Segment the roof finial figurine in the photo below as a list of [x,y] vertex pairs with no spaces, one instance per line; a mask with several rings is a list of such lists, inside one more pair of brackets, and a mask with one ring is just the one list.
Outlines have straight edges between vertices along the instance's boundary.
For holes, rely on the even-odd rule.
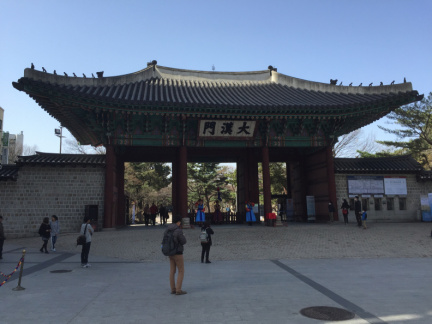
[[404,83],[406,83],[406,78],[404,76]]
[[31,69],[34,70],[35,68],[34,64],[32,62],[31,64]]
[[338,80],[336,78],[335,80],[331,79],[330,80],[330,84],[332,85],[336,85]]
[[92,72],[92,77],[95,78],[94,74]]
[[339,85],[340,86],[342,86],[343,82],[341,81]]
[[391,83],[391,85],[394,85],[395,81],[394,79]]
[[74,75],[72,76],[77,77],[75,73],[72,74]]
[[96,72],[98,78],[102,78],[103,76],[104,71],[100,71],[102,72]]
[[383,82],[380,82],[380,86],[383,86]]
[[212,67],[212,71],[215,71],[215,65],[213,63]]
[[348,85],[351,86],[352,86],[352,82]]
[[67,78],[68,76],[68,75],[65,71],[64,74]]
[[42,71],[46,73],[47,73],[46,69],[43,67],[42,66]]
[[361,84],[360,82],[359,87],[362,86],[362,82]]
[[57,75],[56,70],[54,70],[53,73],[55,75]]
[[83,77],[86,78],[86,76],[83,72]]
[[373,83],[372,81],[369,85],[369,87],[371,87]]

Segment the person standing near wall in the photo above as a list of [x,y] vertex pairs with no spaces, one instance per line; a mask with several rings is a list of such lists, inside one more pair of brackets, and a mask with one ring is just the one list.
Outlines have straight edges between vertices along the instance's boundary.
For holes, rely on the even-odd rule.
[[51,233],[51,251],[56,251],[55,246],[57,239],[57,235],[59,234],[60,228],[58,218],[56,215],[52,215],[50,223],[51,230],[50,235]]
[[209,259],[209,254],[210,248],[212,244],[212,240],[211,235],[215,234],[213,230],[210,226],[210,222],[211,221],[207,220],[201,229],[202,233],[204,230],[207,234],[207,242],[205,242],[201,241],[202,250],[201,255],[201,263],[203,263],[204,261],[204,257],[205,255],[205,263],[211,263]]
[[355,196],[355,200],[354,198],[355,204],[355,214],[358,227],[360,227],[362,226],[361,219],[361,203],[358,196]]
[[48,254],[49,253],[47,249],[48,239],[49,241],[50,237],[51,228],[49,224],[49,218],[47,217],[46,216],[43,220],[42,224],[41,224],[38,232],[41,237],[43,241],[43,245],[40,250],[40,252],[44,252]]
[[2,222],[3,222],[3,218],[0,214],[0,259],[2,259],[2,254],[4,241],[5,239],[4,230]]
[[342,212],[344,219],[344,224],[347,225],[348,223],[348,215],[350,207],[350,206],[345,198],[344,200],[343,198],[343,202],[341,206]]
[[334,215],[335,209],[331,201],[330,200],[328,204],[329,220],[330,222],[334,222]]
[[87,268],[91,266],[88,262],[88,258],[91,244],[92,240],[92,236],[94,232],[93,228],[90,224],[91,218],[88,216],[86,216],[80,230],[80,235],[85,235],[86,239],[86,243],[82,245],[81,260],[81,265],[83,268]]

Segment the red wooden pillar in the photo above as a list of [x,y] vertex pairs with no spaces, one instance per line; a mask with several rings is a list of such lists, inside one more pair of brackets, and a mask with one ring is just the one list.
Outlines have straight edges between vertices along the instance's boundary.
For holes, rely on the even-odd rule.
[[249,180],[248,193],[248,199],[255,203],[259,203],[259,192],[258,169],[258,163],[254,153],[254,149],[248,149],[247,158],[248,176]]
[[338,212],[336,190],[335,176],[334,169],[334,165],[333,154],[331,146],[327,146],[326,150],[327,170],[328,184],[329,200],[333,203],[335,211],[334,214],[334,219],[338,221]]
[[176,212],[183,218],[183,228],[190,228],[190,225],[187,210],[188,212],[188,206],[187,183],[187,150],[186,146],[182,146],[179,148],[178,169],[178,183],[177,205],[180,209]]
[[105,184],[105,188],[104,211],[104,219],[103,228],[113,228],[115,225],[115,216],[116,212],[115,208],[117,199],[117,193],[115,189],[116,183],[116,158],[113,145],[108,145],[106,148],[106,161]]
[[171,221],[172,222],[174,216],[177,215],[180,208],[178,205],[178,198],[177,200],[178,192],[178,156],[175,156],[173,161],[172,162],[172,205],[173,207]]
[[263,185],[264,207],[264,213],[265,217],[268,217],[268,214],[272,212],[271,203],[271,194],[270,179],[269,158],[269,151],[267,146],[263,146],[265,147],[262,147],[262,158],[263,180]]
[[125,170],[124,161],[117,159],[117,176],[118,198],[118,204],[117,213],[116,224],[114,225],[121,226],[126,224],[126,207],[125,203],[124,184],[124,176]]

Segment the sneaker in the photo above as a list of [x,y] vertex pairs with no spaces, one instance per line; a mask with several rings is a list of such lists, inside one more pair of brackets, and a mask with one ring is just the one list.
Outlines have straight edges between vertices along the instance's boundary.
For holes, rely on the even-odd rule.
[[178,295],[182,295],[187,294],[187,292],[182,290],[177,290],[175,294]]
[[87,263],[86,266],[87,268],[91,267],[91,264]]
[[54,248],[50,250],[54,251],[52,252],[56,252],[56,249]]
[[87,266],[85,264],[81,264],[81,267],[84,268]]

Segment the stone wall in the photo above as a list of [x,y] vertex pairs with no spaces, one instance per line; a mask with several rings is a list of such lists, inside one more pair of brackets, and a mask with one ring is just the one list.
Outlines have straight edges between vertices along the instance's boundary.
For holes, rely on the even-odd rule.
[[62,232],[78,232],[85,213],[85,205],[98,205],[98,229],[103,227],[105,167],[80,166],[70,167],[56,167],[22,166],[19,171],[18,181],[0,181],[0,213],[3,217],[3,223],[6,237],[12,238],[38,236],[37,232],[44,217],[49,217],[54,214],[58,216]]
[[[397,177],[406,177],[407,183],[407,196],[401,196],[397,195],[393,196],[388,196],[384,195],[381,199],[381,210],[375,210],[374,195],[369,195],[371,196],[368,200],[367,212],[368,214],[368,221],[389,221],[393,222],[412,221],[420,221],[420,195],[426,195],[432,192],[432,181],[418,182],[414,174],[399,175],[391,174],[380,174],[380,176]],[[343,217],[340,208],[345,197],[350,204],[348,192],[347,174],[335,174],[336,185],[337,203],[339,220],[343,222]],[[399,198],[406,198],[406,210],[399,210]],[[394,198],[394,206],[393,210],[387,210],[387,198]],[[352,210],[349,214],[349,222],[355,222],[354,212]],[[356,174],[356,176],[370,176],[370,174]],[[363,197],[359,194],[360,199]]]

